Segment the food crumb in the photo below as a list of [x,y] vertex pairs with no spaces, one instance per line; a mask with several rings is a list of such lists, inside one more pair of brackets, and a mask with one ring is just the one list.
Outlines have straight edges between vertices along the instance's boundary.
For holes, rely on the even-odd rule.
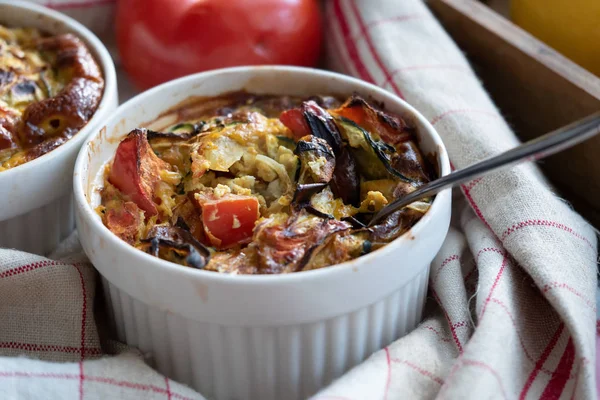
[[236,214],[233,215],[233,220],[232,227],[233,229],[237,229],[241,227],[241,224]]
[[219,216],[217,214],[218,212],[216,208],[214,211],[214,213],[213,211],[209,217],[209,221],[214,221],[219,219]]

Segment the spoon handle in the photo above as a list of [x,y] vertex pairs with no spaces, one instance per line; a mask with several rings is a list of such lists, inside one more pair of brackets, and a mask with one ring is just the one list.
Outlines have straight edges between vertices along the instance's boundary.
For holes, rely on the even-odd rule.
[[367,226],[372,226],[383,220],[392,213],[416,201],[433,195],[444,189],[464,183],[498,169],[509,167],[521,162],[538,160],[571,147],[600,133],[600,111],[585,118],[532,140],[505,152],[481,161],[425,184],[409,194],[395,200],[386,206],[375,215]]

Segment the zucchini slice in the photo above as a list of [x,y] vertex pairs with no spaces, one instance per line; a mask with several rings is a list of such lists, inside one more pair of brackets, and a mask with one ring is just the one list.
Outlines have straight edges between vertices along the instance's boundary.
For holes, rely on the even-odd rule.
[[[383,140],[375,141],[367,131],[352,121],[344,117],[340,116],[335,119],[345,140],[347,140],[350,147],[357,153],[355,158],[363,173],[369,180],[384,179],[390,174],[407,183],[415,183],[413,180],[407,177],[391,165],[391,157],[395,152],[394,147],[384,142]],[[386,169],[382,171],[381,167]]]

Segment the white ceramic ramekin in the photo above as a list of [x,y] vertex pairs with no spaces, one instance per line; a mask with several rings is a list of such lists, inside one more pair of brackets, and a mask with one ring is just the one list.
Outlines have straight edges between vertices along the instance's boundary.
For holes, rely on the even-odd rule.
[[103,97],[93,118],[70,140],[58,148],[38,158],[27,163],[0,173],[0,248],[14,248],[38,254],[46,254],[53,250],[74,228],[72,188],[72,172],[76,157],[83,142],[118,106],[116,75],[112,58],[104,46],[95,35],[78,22],[58,12],[28,2],[12,0],[0,0],[0,23],[10,27],[34,27],[52,34],[73,33],[85,42],[98,63],[103,73],[105,84]]
[[159,371],[198,390],[206,396],[217,399],[304,399],[374,352],[415,327],[420,320],[426,294],[430,263],[441,246],[449,226],[451,197],[448,190],[439,194],[428,213],[409,232],[383,248],[353,261],[322,269],[292,274],[263,276],[232,276],[177,266],[136,250],[112,234],[102,223],[94,208],[99,202],[98,188],[102,181],[102,168],[113,156],[119,141],[130,130],[152,120],[162,112],[191,96],[212,96],[244,88],[251,92],[301,95],[328,94],[348,95],[356,92],[383,102],[387,110],[400,114],[417,127],[421,147],[426,154],[435,154],[442,175],[450,172],[449,160],[441,140],[431,125],[412,107],[386,91],[350,77],[319,70],[288,67],[241,67],[198,74],[173,81],[145,92],[120,107],[101,132],[90,137],[77,158],[74,181],[77,227],[84,250],[103,277],[105,293],[113,313],[119,339],[150,353]]

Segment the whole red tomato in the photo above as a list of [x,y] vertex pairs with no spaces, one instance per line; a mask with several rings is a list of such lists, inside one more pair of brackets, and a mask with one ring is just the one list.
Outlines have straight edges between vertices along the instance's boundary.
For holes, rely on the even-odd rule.
[[118,0],[116,26],[119,51],[123,67],[137,86],[144,89],[178,77],[201,71],[231,66],[269,64],[314,66],[320,53],[322,31],[320,10],[317,0]]

